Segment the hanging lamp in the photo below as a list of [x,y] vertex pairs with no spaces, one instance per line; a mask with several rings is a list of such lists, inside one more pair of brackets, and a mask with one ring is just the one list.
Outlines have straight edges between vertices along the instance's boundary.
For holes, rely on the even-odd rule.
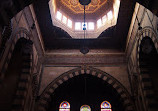
[[90,0],[79,0],[80,4],[83,5],[87,5],[92,1]]
[[85,46],[85,33],[86,29],[85,18],[85,6],[89,4],[91,1],[92,0],[79,0],[80,4],[84,6],[84,21],[83,28],[84,34],[83,45],[80,50],[81,53],[83,54],[87,54],[89,51],[88,47]]

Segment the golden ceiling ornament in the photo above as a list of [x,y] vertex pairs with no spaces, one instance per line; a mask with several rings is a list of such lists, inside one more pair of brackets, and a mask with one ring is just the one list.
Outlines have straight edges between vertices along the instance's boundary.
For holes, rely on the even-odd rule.
[[91,3],[92,5],[96,5],[100,2],[97,0],[92,0]]
[[[83,13],[84,8],[83,5],[82,6],[79,2],[79,0],[60,0],[61,3],[71,10],[75,13],[79,14],[77,13]],[[87,13],[94,13],[95,12],[106,3],[107,3],[107,0],[91,0],[91,3],[88,5],[86,5],[86,10],[85,8],[86,12]],[[59,1],[59,0],[55,0],[58,1]]]
[[75,6],[79,3],[78,0],[70,0],[70,3]]

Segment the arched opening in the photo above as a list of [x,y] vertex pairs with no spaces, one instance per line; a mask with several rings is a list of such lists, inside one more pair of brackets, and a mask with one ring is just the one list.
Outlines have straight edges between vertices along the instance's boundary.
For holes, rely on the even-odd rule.
[[155,47],[153,42],[151,38],[147,37],[144,37],[142,40],[140,47],[140,51],[139,56],[140,67],[141,73],[148,73],[150,75],[152,82],[152,86],[153,84],[154,89],[157,93],[158,95],[158,86],[157,88],[158,82],[157,83],[158,79],[158,73],[157,75],[158,71],[158,54]]
[[100,108],[101,106],[101,111],[112,111],[111,108],[112,108],[110,103],[108,101],[104,101],[102,102]]
[[[8,62],[8,66],[4,76],[4,78],[2,82],[2,86],[1,88],[2,90],[0,92],[0,109],[4,111],[10,111],[14,107],[13,105],[15,98],[25,98],[22,96],[17,97],[17,93],[16,95],[17,90],[22,90],[20,91],[26,90],[21,86],[19,86],[19,82],[22,81],[24,82],[25,81],[21,79],[21,77],[23,66],[24,59],[23,56],[24,55],[23,52],[24,48],[28,41],[28,40],[24,38],[20,38],[17,42],[14,48],[13,53],[11,53],[11,58]],[[22,101],[21,102],[22,104]]]
[[89,105],[82,105],[80,109],[80,111],[91,111],[91,109]]
[[70,111],[70,106],[69,102],[65,101],[64,101],[60,104],[59,109],[59,111]]
[[47,111],[58,110],[59,106],[62,101],[70,101],[68,102],[72,105],[71,106],[70,110],[75,111],[80,110],[81,106],[86,105],[90,106],[91,110],[97,111],[101,110],[100,107],[101,103],[106,100],[110,102],[113,107],[112,108],[113,111],[124,111],[123,101],[117,91],[108,83],[102,79],[88,74],[82,74],[69,79],[62,84],[58,86],[58,89],[57,87],[52,95],[51,93],[51,101],[49,102],[48,109]]
[[[158,81],[157,83],[158,79],[158,54],[154,44],[151,38],[149,37],[144,37],[141,42],[140,47],[139,58],[139,62],[140,72],[142,77],[143,87],[144,91],[152,92],[153,90],[154,94],[147,94],[146,92],[145,96],[150,99],[153,98],[155,98],[155,100],[158,96]],[[153,107],[152,103],[151,106]]]

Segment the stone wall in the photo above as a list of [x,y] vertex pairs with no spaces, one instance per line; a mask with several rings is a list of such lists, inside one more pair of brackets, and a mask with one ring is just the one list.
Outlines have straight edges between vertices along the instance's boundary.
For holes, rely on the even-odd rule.
[[[140,69],[140,62],[139,64],[140,56],[140,46],[141,42],[144,37],[150,37],[153,42],[157,51],[158,51],[158,34],[157,29],[158,17],[151,12],[149,10],[137,3],[135,7],[135,12],[134,10],[133,17],[131,23],[130,29],[128,35],[126,47],[127,58],[128,64],[128,70],[131,83],[132,90],[132,94],[135,101],[135,104],[137,108],[137,110],[146,111],[146,110],[150,111],[154,111],[157,110],[156,103],[153,99],[151,95],[153,95],[153,93],[152,88],[145,88],[148,87],[153,87],[151,86],[150,75],[148,74],[142,74],[142,72]],[[150,99],[149,97],[150,95]]]
[[[21,62],[22,69],[19,68],[20,70],[19,78],[16,84],[16,91],[14,91],[15,95],[15,96],[12,101],[12,105],[11,109],[14,111],[21,110],[26,111],[30,110],[34,110],[35,99],[36,99],[38,89],[39,79],[39,74],[41,70],[44,51],[43,45],[39,28],[38,24],[36,20],[36,15],[35,17],[33,6],[31,5],[27,7],[26,7],[11,19],[12,28],[12,32],[9,39],[6,41],[4,53],[0,57],[0,80],[2,85],[1,87],[1,91],[5,85],[7,79],[8,81],[8,76],[6,72],[8,69],[8,64],[9,66],[11,59],[12,61],[12,55],[15,49],[16,43],[20,40],[24,40],[24,41],[23,45],[28,43],[29,42],[31,43],[31,47],[27,45],[23,47],[19,47],[22,51],[17,53],[22,53],[22,64]],[[8,90],[11,90],[11,87],[8,87]],[[19,60],[18,56],[16,59]]]

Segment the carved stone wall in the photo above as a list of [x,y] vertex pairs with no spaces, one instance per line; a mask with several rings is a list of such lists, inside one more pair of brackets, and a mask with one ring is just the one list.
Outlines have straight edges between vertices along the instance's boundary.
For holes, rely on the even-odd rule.
[[152,87],[151,82],[152,82],[149,74],[147,73],[143,73],[141,69],[140,58],[140,45],[144,37],[150,37],[153,42],[156,49],[158,52],[158,35],[156,27],[157,27],[156,24],[158,20],[158,18],[146,8],[138,4],[136,4],[135,11],[133,14],[133,20],[132,18],[130,29],[128,35],[128,40],[126,49],[127,55],[128,67],[132,90],[133,99],[134,99],[137,110],[146,111],[154,111],[158,109],[156,104],[157,104],[155,100],[152,98],[156,98],[155,97],[153,94],[153,88],[148,88],[151,87]]
[[109,74],[105,72],[95,68],[89,67],[80,67],[73,69],[67,72],[66,72],[59,76],[53,81],[48,85],[41,95],[40,98],[38,102],[37,111],[46,111],[49,104],[48,104],[51,100],[51,96],[49,95],[53,94],[53,93],[57,87],[65,81],[67,81],[69,79],[74,77],[75,76],[82,74],[90,74],[97,77],[102,79],[110,84],[117,90],[118,94],[120,94],[124,102],[125,111],[133,111],[134,109],[133,103],[130,95],[126,88],[118,81],[112,76]]

